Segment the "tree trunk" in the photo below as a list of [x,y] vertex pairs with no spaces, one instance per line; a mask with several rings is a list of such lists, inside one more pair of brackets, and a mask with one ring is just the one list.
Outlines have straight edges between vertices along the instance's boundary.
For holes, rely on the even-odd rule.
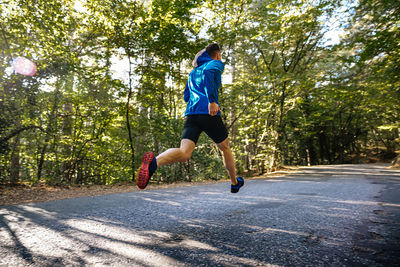
[[275,171],[277,166],[278,154],[281,142],[283,140],[284,126],[283,120],[284,114],[284,104],[286,97],[286,88],[287,84],[286,80],[283,84],[283,85],[281,93],[279,111],[280,111],[278,125],[276,132],[276,136],[274,144],[272,162],[271,160],[270,169],[271,172]]
[[[63,172],[63,181],[70,182],[71,182],[72,178],[71,171],[71,148],[70,144],[66,143],[63,146],[63,152],[64,158],[65,158],[62,166]],[[63,123],[63,132],[64,138],[66,137],[71,138],[72,132],[72,117],[71,119],[73,109],[72,104],[68,102],[64,104],[64,115],[65,117]]]
[[[231,121],[230,120],[231,129],[227,129],[230,131],[231,139],[231,141],[234,145],[236,142],[236,126],[234,121],[233,121],[236,116],[236,109],[232,108],[230,111],[230,115]],[[235,55],[233,51],[232,55],[232,59],[231,63],[232,67],[232,72],[231,76],[232,80],[232,84],[234,84],[236,79],[236,64]]]
[[53,127],[53,122],[54,124],[56,110],[58,109],[58,99],[59,91],[58,84],[55,92],[53,108],[49,117],[49,121],[46,130],[46,135],[45,139],[44,144],[41,150],[40,157],[38,164],[37,177],[38,175],[38,177],[39,182],[42,177],[42,173],[45,155],[47,149],[48,143],[50,140],[51,134]]
[[270,166],[270,172],[272,172],[276,171],[279,148],[278,147],[280,143],[282,137],[280,132],[278,129],[277,133],[277,137],[275,139],[273,150],[272,158]]
[[12,150],[10,166],[10,182],[13,186],[14,185],[18,184],[20,177],[20,137],[17,135],[12,145]]
[[129,66],[129,90],[127,98],[126,107],[126,125],[128,132],[128,138],[131,151],[131,156],[132,176],[132,181],[135,181],[135,150],[133,142],[133,138],[130,120],[130,101],[133,95],[132,74],[133,76],[132,69],[132,64],[131,60],[132,60],[130,55],[128,52]]
[[392,168],[396,168],[400,169],[400,155],[398,155],[393,161],[391,165]]
[[45,144],[43,146],[41,150],[40,156],[38,164],[37,177],[38,181],[40,181],[42,176],[42,170],[44,162],[45,153],[47,148],[47,142],[45,139]]

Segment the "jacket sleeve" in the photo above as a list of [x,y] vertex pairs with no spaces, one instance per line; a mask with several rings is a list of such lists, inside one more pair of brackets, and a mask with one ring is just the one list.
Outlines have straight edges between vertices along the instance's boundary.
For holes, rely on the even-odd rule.
[[184,94],[184,101],[187,102],[189,101],[190,97],[190,92],[188,86],[189,80],[188,80],[185,87]]
[[208,99],[209,103],[218,102],[218,90],[221,84],[221,77],[223,69],[219,66],[215,66],[215,67],[208,68],[204,70],[204,74],[205,92]]

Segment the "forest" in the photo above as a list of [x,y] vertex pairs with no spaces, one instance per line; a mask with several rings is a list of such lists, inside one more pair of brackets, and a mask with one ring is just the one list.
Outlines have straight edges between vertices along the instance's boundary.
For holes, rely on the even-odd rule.
[[[223,120],[229,130],[230,143],[239,173],[248,175],[272,172],[284,166],[380,162],[394,159],[400,148],[400,1],[386,0],[164,0],[0,0],[0,184],[14,185],[23,183],[59,185],[88,184],[113,184],[133,181],[146,151],[160,153],[168,148],[179,146],[184,120],[185,103],[183,99],[184,89],[194,56],[209,43],[216,42],[221,46],[225,68],[219,93]],[[211,140],[203,133],[190,161],[161,167],[152,179],[157,183],[227,178],[220,153]],[[19,55],[37,63],[37,73],[31,77],[14,72],[10,62]]]

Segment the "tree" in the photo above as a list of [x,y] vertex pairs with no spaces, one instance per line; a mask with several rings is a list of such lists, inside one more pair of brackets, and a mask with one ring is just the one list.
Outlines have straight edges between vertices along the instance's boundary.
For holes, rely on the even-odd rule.
[[346,60],[353,64],[351,69],[354,73],[355,79],[358,87],[364,97],[364,113],[367,118],[367,125],[369,134],[364,138],[364,143],[370,143],[366,140],[374,140],[374,146],[378,148],[384,146],[389,157],[393,157],[394,150],[399,147],[400,109],[398,102],[400,98],[400,81],[399,60],[400,50],[398,46],[400,39],[398,28],[400,20],[400,6],[398,2],[394,1],[368,0],[362,0],[357,4],[351,23],[348,28],[348,35],[344,44],[347,50],[353,48],[354,54]]

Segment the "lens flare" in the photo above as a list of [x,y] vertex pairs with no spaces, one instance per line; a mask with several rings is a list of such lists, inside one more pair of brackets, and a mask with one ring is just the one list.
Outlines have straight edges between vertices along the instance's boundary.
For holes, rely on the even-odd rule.
[[36,74],[37,68],[36,64],[28,59],[23,57],[16,57],[12,62],[12,66],[15,71],[16,72],[23,75],[28,76],[32,76]]

